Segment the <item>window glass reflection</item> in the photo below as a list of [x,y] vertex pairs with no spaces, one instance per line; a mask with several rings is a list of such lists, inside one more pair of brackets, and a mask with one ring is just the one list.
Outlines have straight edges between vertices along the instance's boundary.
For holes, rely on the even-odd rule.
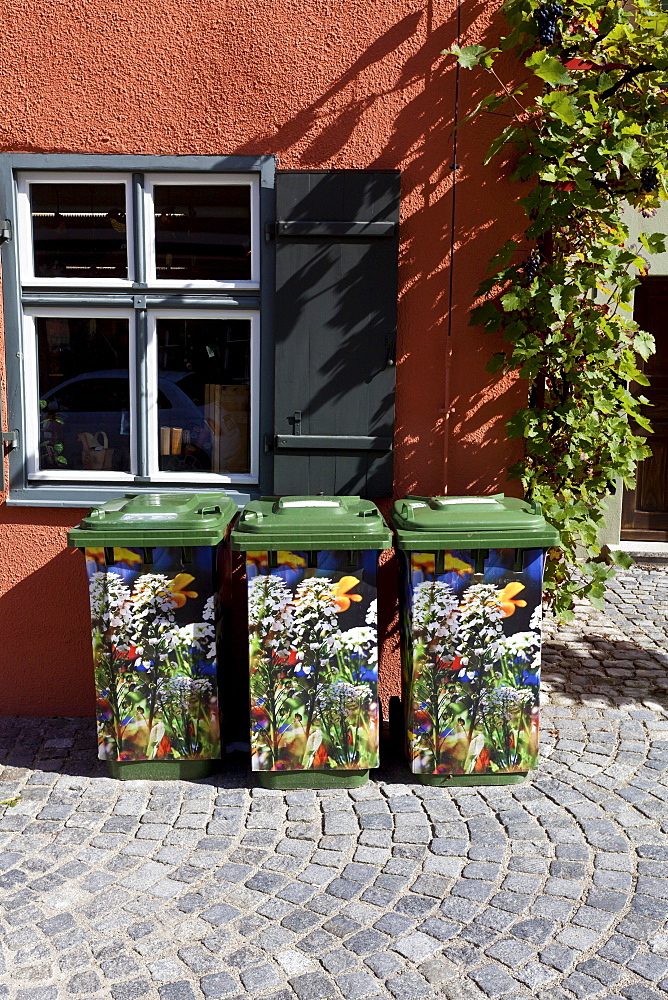
[[[250,416],[250,321],[238,319],[175,319],[157,320],[159,404],[158,408],[160,469],[164,471],[191,473],[203,472],[250,473],[249,425]],[[168,407],[161,401],[166,398]]]
[[158,278],[179,280],[239,280],[251,278],[251,255],[250,189],[248,185],[191,185],[159,184],[154,187],[154,200],[156,243],[156,269]]
[[125,190],[124,183],[32,183],[30,193],[33,233],[34,273],[36,277],[81,278],[128,278]]
[[128,372],[129,332],[128,320],[120,318],[40,318],[36,319],[39,377],[39,464],[41,469],[96,471],[130,471],[130,414]]

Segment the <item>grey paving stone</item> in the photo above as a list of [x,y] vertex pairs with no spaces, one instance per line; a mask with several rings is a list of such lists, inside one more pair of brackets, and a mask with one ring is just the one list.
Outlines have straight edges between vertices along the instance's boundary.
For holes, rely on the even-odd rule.
[[134,975],[141,971],[134,958],[125,954],[119,954],[111,958],[100,962],[100,967],[107,978],[115,980]]
[[567,972],[574,964],[576,960],[580,957],[578,952],[573,949],[561,945],[551,944],[540,950],[540,959],[544,964],[556,969],[560,972]]
[[201,918],[217,927],[228,923],[235,918],[241,916],[241,911],[236,908],[225,903],[219,903],[200,913]]
[[379,931],[371,929],[366,929],[352,936],[345,942],[345,946],[351,951],[358,955],[363,956],[385,948],[387,944],[387,937]]
[[252,993],[262,992],[279,984],[281,978],[273,967],[268,964],[263,964],[246,970],[241,973],[241,979],[246,990]]
[[336,942],[336,938],[332,935],[321,929],[316,929],[297,942],[297,947],[309,954],[317,955],[333,947]]
[[110,987],[110,993],[114,1000],[140,1000],[140,998],[146,997],[151,991],[151,985],[146,979],[134,979],[136,980],[115,984]]
[[281,920],[281,925],[297,932],[303,932],[308,930],[320,922],[319,916],[315,913],[308,910],[300,909],[295,909]]
[[400,938],[392,946],[393,950],[398,952],[416,964],[426,959],[431,958],[441,945],[438,940],[421,931],[416,931],[412,933]]
[[343,914],[339,914],[326,921],[323,925],[323,929],[328,932],[333,934],[340,938],[344,938],[360,930],[362,925],[359,922],[348,917]]
[[519,940],[511,938],[505,938],[499,940],[486,949],[486,955],[492,958],[497,959],[513,969],[528,959],[535,957],[535,949]]
[[386,983],[387,987],[396,1000],[421,1000],[421,998],[429,996],[432,992],[431,987],[427,980],[415,972],[409,971],[389,978]]
[[554,931],[556,926],[553,922],[543,918],[538,917],[516,923],[510,929],[510,933],[523,940],[539,945],[543,944],[551,935]]
[[165,985],[159,987],[160,1000],[197,1000],[196,995],[190,983],[184,980]]
[[348,1000],[363,1000],[376,994],[377,992],[377,982],[371,974],[363,972],[356,972],[341,975],[337,977],[336,984],[344,997]]
[[405,969],[405,962],[396,955],[385,951],[372,954],[364,959],[365,964],[380,978],[384,979],[401,969]]
[[630,961],[636,953],[638,949],[638,945],[635,941],[620,934],[613,934],[605,944],[598,952],[599,956],[608,959],[621,965],[624,965]]
[[562,985],[578,998],[585,998],[596,994],[601,991],[601,983],[597,980],[589,976],[576,972],[564,979]]
[[357,965],[357,961],[350,952],[342,948],[338,948],[321,955],[319,959],[325,970],[335,975],[341,972],[348,970],[352,967]]
[[487,996],[494,997],[505,995],[515,989],[516,983],[501,969],[494,965],[488,964],[469,973],[470,978],[474,981]]
[[645,979],[654,982],[665,977],[668,973],[668,961],[657,955],[648,954],[646,955],[638,955],[627,963],[627,968],[636,973]]
[[328,978],[323,975],[313,974],[306,974],[301,976],[295,977],[289,980],[290,985],[300,1000],[328,1000],[328,998],[336,996],[336,988],[333,982]]
[[222,972],[201,977],[200,982],[200,988],[204,996],[208,1000],[219,1000],[219,998],[227,997],[238,992],[239,987],[228,973]]
[[623,974],[621,969],[607,962],[592,958],[580,963],[576,966],[577,971],[586,975],[593,977],[598,980],[606,986],[614,987]]
[[46,935],[50,937],[74,928],[76,925],[72,915],[68,913],[62,913],[55,916],[38,922],[37,925],[42,931]]
[[372,924],[376,929],[392,936],[397,936],[405,932],[414,925],[415,921],[408,916],[397,913],[390,912],[385,914]]

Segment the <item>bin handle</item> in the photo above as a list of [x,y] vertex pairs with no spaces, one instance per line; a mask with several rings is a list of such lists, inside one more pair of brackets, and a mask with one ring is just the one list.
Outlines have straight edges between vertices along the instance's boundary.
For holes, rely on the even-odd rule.
[[404,520],[414,520],[414,510],[412,505],[408,503],[403,502],[401,506],[401,510],[400,515]]
[[201,506],[198,510],[198,515],[204,516],[210,514],[221,514],[221,508],[219,504],[214,505],[205,505]]
[[273,507],[273,512],[275,513],[292,508],[329,508],[342,509],[346,506],[339,497],[327,496],[307,497],[309,496],[285,496],[277,499]]
[[263,514],[261,511],[251,510],[243,510],[239,518],[240,522],[244,522],[252,520],[257,521],[261,521],[263,518]]

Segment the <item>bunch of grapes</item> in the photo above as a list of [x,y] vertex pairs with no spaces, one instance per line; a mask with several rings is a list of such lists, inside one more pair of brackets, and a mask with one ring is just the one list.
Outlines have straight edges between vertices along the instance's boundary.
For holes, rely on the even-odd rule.
[[536,276],[542,263],[542,257],[539,251],[535,249],[521,262],[519,267],[528,284],[530,284]]
[[564,11],[563,4],[556,2],[541,5],[535,12],[535,20],[538,31],[541,44],[548,46],[554,43],[557,20],[563,15]]
[[658,190],[658,170],[654,167],[646,167],[641,169],[640,174],[640,178],[641,186],[644,192],[649,193]]

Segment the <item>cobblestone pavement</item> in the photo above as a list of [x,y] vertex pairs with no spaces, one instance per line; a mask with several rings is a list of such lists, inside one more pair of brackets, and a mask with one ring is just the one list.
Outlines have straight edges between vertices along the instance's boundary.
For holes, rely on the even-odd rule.
[[610,616],[583,608],[569,628],[545,625],[543,755],[539,770],[523,785],[454,790],[418,786],[396,759],[367,787],[349,791],[269,792],[252,787],[242,756],[235,754],[227,772],[206,783],[117,782],[104,776],[91,753],[94,731],[90,720],[0,719],[0,798],[21,794],[20,802],[0,819],[0,996],[18,1000],[195,1000],[251,996],[271,1000],[410,998],[580,1000],[655,1000],[668,994],[668,657],[666,653],[667,570],[632,569],[619,578],[610,596]]

